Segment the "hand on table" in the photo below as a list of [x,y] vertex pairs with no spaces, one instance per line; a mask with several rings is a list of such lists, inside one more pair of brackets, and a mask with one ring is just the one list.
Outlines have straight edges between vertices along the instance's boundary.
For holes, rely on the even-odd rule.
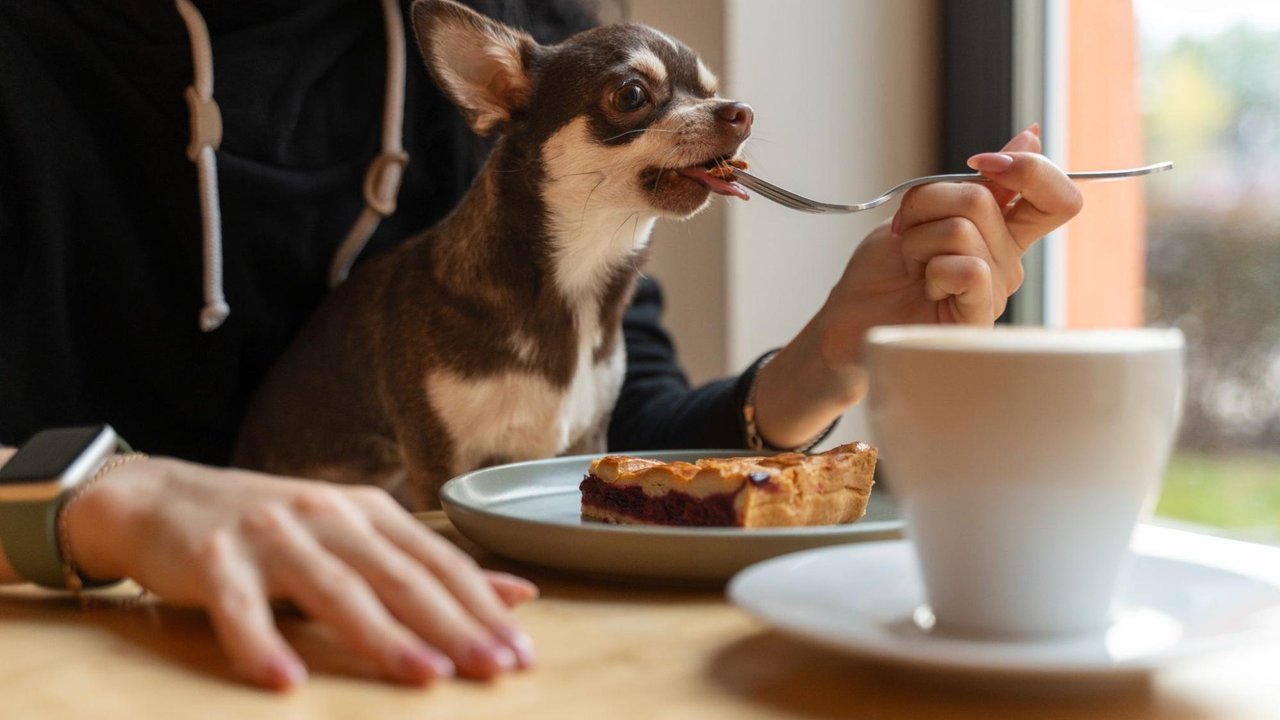
[[85,491],[67,510],[66,524],[72,556],[83,572],[94,577],[129,577],[171,603],[207,609],[220,642],[241,674],[251,682],[282,689],[306,679],[305,666],[277,629],[270,602],[289,601],[309,616],[332,627],[352,647],[375,662],[387,678],[414,685],[456,673],[481,678],[533,664],[533,644],[515,622],[509,609],[538,595],[535,586],[515,576],[481,570],[469,556],[421,525],[380,489],[285,479],[244,471],[217,469],[169,459],[155,458],[123,464]]
[[973,156],[968,164],[992,180],[989,184],[945,183],[917,186],[906,193],[894,218],[878,227],[858,247],[823,307],[800,333],[760,373],[757,388],[757,415],[760,433],[776,446],[794,446],[806,441],[865,395],[867,378],[860,362],[865,331],[876,325],[927,323],[992,325],[1023,280],[1022,256],[1038,239],[1071,219],[1082,207],[1082,194],[1066,174],[1041,154],[1037,125],[1015,136],[1000,152]]

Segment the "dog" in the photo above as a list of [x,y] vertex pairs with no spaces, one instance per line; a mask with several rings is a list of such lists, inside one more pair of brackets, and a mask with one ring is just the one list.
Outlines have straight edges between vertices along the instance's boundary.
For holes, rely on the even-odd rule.
[[362,265],[319,306],[250,402],[232,464],[279,474],[380,485],[414,509],[436,507],[440,485],[452,476],[490,464],[604,450],[605,430],[626,371],[621,326],[657,218],[688,219],[707,205],[713,193],[746,197],[739,186],[709,171],[737,158],[752,129],[752,108],[718,96],[716,77],[689,48],[659,30],[639,25],[610,25],[588,30],[552,47],[449,0],[419,0],[411,8],[412,24],[427,70],[478,135],[497,135],[492,152],[458,207],[436,225]]

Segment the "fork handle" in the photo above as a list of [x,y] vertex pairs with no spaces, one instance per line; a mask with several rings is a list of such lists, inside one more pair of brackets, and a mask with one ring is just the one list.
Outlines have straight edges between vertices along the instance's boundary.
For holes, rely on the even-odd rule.
[[[1065,173],[1069,179],[1083,182],[1115,180],[1149,175],[1170,170],[1173,166],[1173,162],[1168,161],[1139,167],[1116,170],[1092,171],[1075,171]],[[959,173],[957,174],[936,175],[926,178],[931,182],[963,181],[974,182],[990,182],[990,178],[978,173]]]
[[1073,180],[1084,181],[1104,181],[1149,175],[1173,169],[1173,162],[1167,161],[1139,167],[1120,170],[1068,172],[1067,176]]

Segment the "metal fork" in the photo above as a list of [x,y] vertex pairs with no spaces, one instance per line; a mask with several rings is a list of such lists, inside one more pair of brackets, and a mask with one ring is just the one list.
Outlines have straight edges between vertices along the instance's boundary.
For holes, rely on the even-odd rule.
[[[797,211],[820,214],[833,213],[854,213],[872,209],[884,204],[909,189],[920,185],[942,182],[990,182],[989,178],[977,173],[942,174],[921,177],[906,181],[890,189],[880,196],[866,202],[850,205],[828,203],[816,201],[791,192],[735,167],[733,175],[742,185],[783,206]],[[1066,176],[1077,181],[1107,181],[1148,175],[1173,169],[1173,162],[1163,162],[1140,167],[1103,171],[1069,172]]]

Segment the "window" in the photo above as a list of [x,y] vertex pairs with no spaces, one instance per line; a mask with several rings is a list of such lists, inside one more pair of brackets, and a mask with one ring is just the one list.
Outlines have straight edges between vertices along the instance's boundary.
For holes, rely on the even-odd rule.
[[1173,160],[1175,171],[1140,181],[1083,185],[1086,209],[1066,228],[1040,243],[1024,260],[1028,278],[1005,319],[1017,323],[1084,327],[1170,325],[1182,328],[1188,340],[1185,420],[1156,511],[1160,521],[1192,524],[1249,539],[1280,544],[1280,4],[1272,0],[1219,0],[1210,7],[1200,0],[949,0],[941,4],[944,72],[942,166],[959,170],[966,155],[991,147],[1035,119],[1043,122],[1046,153],[1065,167],[1084,171]]
[[1071,0],[1066,10],[1066,165],[1084,169],[1173,160],[1175,171],[1143,182],[1087,187],[1085,212],[1069,228],[1060,267],[1045,270],[1063,277],[1065,324],[1073,326],[1146,324],[1178,326],[1187,337],[1187,389],[1182,433],[1168,471],[1156,515],[1167,521],[1195,523],[1254,540],[1280,543],[1280,4],[1264,0],[1218,0],[1209,11],[1199,0]]
[[1280,543],[1280,4],[1263,0],[1219,0],[1210,12],[1194,0],[1136,0],[1135,9],[1140,39],[1142,120],[1147,156],[1174,159],[1179,168],[1165,180],[1147,187],[1146,311],[1150,321],[1182,327],[1188,341],[1186,402],[1181,441],[1169,469],[1158,512],[1163,516],[1216,526],[1262,540]]

